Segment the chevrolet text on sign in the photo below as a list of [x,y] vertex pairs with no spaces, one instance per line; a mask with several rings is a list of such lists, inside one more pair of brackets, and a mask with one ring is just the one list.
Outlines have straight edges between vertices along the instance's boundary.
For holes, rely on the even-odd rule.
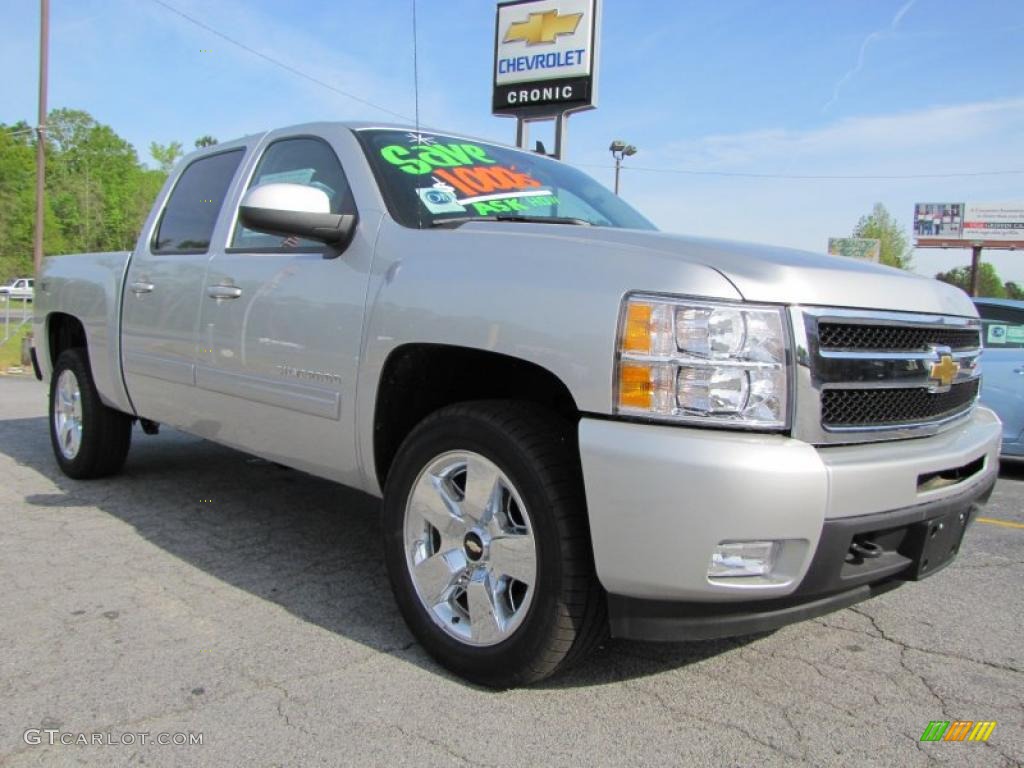
[[595,72],[597,13],[597,0],[518,0],[499,4],[497,11],[494,76],[493,111],[498,114],[553,113],[591,108],[596,102]]

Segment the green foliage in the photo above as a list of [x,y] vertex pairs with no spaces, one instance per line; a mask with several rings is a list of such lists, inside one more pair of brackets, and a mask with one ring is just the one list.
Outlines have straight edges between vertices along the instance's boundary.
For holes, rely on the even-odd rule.
[[195,146],[197,149],[215,145],[218,144],[218,140],[214,137],[209,135],[203,135],[195,140]]
[[[983,261],[979,266],[979,296],[995,298],[1006,298],[1008,293],[995,268],[992,264]],[[936,279],[958,287],[970,295],[971,267],[965,266],[936,274]]]
[[[167,177],[165,170],[152,170],[141,164],[134,148],[109,127],[99,123],[85,111],[58,108],[49,114],[46,135],[46,165],[45,254],[132,249],[155,198]],[[35,206],[35,135],[23,121],[12,125],[0,125],[0,280],[31,275]],[[171,155],[181,156],[181,143],[173,142],[163,149]]]
[[[23,121],[10,126],[0,124],[0,281],[5,283],[14,278],[32,275],[32,256],[35,214],[35,148],[33,135]],[[45,253],[59,252],[66,246],[51,204],[44,211]]]
[[912,264],[912,253],[905,230],[891,215],[882,203],[876,203],[871,213],[862,217],[853,231],[852,237],[877,239],[881,241],[881,263],[904,269],[910,269]]
[[1024,288],[1015,282],[1009,281],[1004,284],[1004,288],[1007,298],[1017,300],[1024,300]]
[[174,141],[166,145],[162,145],[156,142],[151,142],[150,147],[150,154],[158,162],[161,171],[166,174],[170,172],[176,162],[183,154],[183,148],[180,142]]

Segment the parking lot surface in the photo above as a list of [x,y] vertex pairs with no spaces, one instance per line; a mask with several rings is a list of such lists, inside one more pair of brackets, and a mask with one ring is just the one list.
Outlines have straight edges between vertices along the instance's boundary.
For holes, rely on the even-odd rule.
[[[433,663],[409,635],[393,603],[378,548],[377,501],[335,485],[171,430],[150,438],[138,431],[123,474],[104,481],[74,482],[59,474],[49,449],[43,385],[27,377],[0,377],[0,765],[388,766],[695,765],[1020,766],[1024,755],[1024,467],[1005,466],[985,518],[970,529],[960,559],[937,575],[835,614],[748,639],[667,645],[612,641],[571,671],[535,687],[498,693],[463,684]],[[988,743],[920,742],[925,727],[933,721],[997,721]],[[154,744],[159,735],[200,734],[202,744]]]

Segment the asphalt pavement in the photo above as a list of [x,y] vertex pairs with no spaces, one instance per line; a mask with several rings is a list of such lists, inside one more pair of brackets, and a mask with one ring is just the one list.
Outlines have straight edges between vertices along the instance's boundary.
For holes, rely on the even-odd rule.
[[[151,438],[138,431],[123,474],[103,481],[75,482],[59,474],[49,448],[43,384],[23,376],[0,378],[0,766],[191,766],[638,766],[1020,766],[1024,752],[1024,466],[1005,467],[984,517],[996,522],[973,524],[957,562],[937,575],[837,613],[759,637],[668,645],[611,641],[570,672],[530,688],[497,693],[467,685],[439,668],[410,637],[393,603],[379,552],[376,499],[168,429]],[[997,721],[988,742],[920,742],[925,727],[933,721]]]

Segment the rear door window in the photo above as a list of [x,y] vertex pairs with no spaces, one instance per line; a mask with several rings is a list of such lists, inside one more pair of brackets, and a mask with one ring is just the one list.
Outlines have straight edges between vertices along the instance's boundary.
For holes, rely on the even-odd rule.
[[199,254],[208,251],[217,219],[227,193],[244,154],[244,150],[237,149],[201,158],[191,163],[184,171],[176,184],[166,205],[153,243],[153,253],[168,253]]

